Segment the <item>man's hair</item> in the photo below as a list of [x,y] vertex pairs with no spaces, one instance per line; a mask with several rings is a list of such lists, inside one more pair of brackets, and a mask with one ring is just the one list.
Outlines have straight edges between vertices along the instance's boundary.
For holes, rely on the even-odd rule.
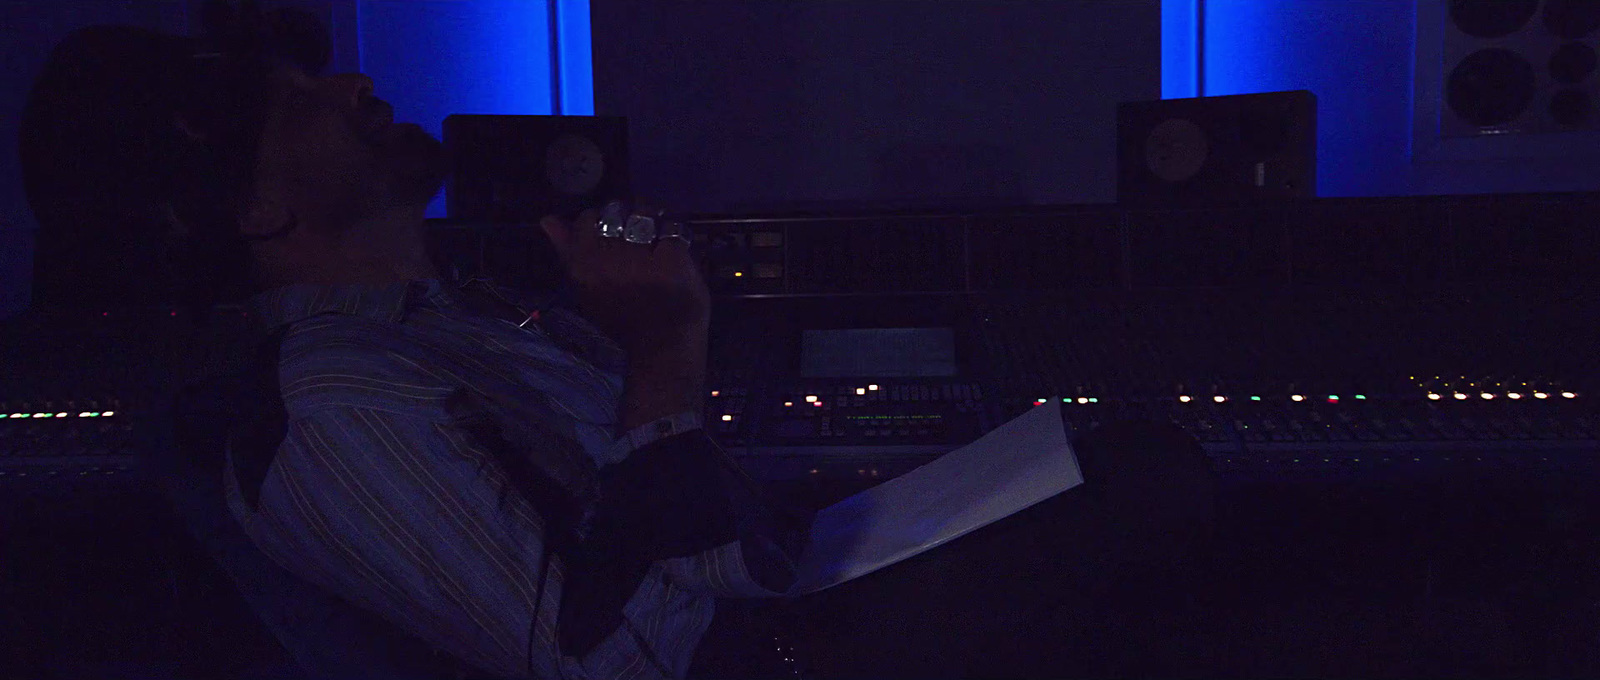
[[[128,26],[97,26],[73,32],[55,47],[33,88],[22,117],[20,148],[25,190],[40,227],[36,260],[35,303],[58,307],[178,305],[201,312],[218,303],[242,300],[256,290],[248,244],[239,234],[238,219],[248,204],[259,140],[269,102],[268,75],[278,64],[291,63],[314,73],[327,64],[326,33],[286,12],[263,18],[249,2],[242,8],[214,2],[203,17],[207,33],[195,39]],[[288,42],[303,53],[284,55],[283,24],[307,38]]]

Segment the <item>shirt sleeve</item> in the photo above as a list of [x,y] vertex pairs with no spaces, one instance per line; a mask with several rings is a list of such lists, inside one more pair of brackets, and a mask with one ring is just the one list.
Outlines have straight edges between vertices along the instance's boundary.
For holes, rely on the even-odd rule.
[[241,497],[231,493],[234,511],[257,546],[285,568],[365,608],[473,666],[498,677],[528,677],[583,677],[596,660],[561,657],[556,639],[564,564],[560,557],[547,562],[551,573],[540,583],[546,564],[545,520],[526,499],[509,487],[506,477],[468,433],[429,418],[372,408],[346,406],[320,408],[293,418],[254,508],[240,508]]
[[617,460],[624,459],[633,452],[668,437],[703,428],[703,416],[698,413],[687,411],[650,422],[623,433],[617,440],[616,447],[620,450],[611,458]]
[[762,490],[703,429],[699,414],[683,413],[640,426],[620,437],[618,445],[631,449],[620,463],[601,469],[601,506],[596,515],[596,527],[601,533],[599,545],[626,546],[624,560],[659,560],[673,581],[689,591],[721,597],[777,597],[786,594],[797,578],[796,566],[809,534],[810,513],[788,505]]

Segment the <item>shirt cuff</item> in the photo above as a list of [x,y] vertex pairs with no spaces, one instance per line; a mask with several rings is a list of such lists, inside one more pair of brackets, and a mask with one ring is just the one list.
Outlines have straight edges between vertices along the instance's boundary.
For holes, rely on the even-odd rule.
[[628,457],[632,452],[666,438],[703,428],[703,416],[697,412],[684,412],[656,420],[633,429],[619,437],[613,445],[611,460],[620,461]]

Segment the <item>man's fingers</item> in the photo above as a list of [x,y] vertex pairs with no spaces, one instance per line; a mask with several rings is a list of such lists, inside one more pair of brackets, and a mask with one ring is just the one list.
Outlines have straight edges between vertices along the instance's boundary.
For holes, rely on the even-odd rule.
[[573,256],[581,259],[587,257],[596,250],[601,240],[598,227],[599,210],[589,209],[581,212],[571,224],[570,242]]
[[581,211],[574,222],[574,226],[581,227],[593,227],[597,224],[600,213],[598,209],[591,208]]
[[[556,218],[547,218],[541,223],[556,241],[567,266],[575,271],[581,269],[586,274],[604,278],[619,275],[626,277],[651,276],[660,271],[678,271],[686,266],[693,267],[687,242],[679,239],[667,239],[650,246],[635,244],[619,238],[605,238],[601,236],[598,223],[602,214],[600,210],[591,209],[582,212],[570,222]],[[646,214],[635,208],[634,214]]]
[[564,262],[568,261],[571,244],[570,240],[572,233],[571,226],[564,220],[552,214],[541,219],[540,225],[548,236],[560,259]]

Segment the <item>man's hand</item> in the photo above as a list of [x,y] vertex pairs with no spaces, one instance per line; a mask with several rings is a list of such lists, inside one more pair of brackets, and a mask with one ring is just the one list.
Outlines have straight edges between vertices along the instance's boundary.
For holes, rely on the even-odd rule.
[[688,244],[673,238],[648,246],[598,236],[598,211],[589,210],[572,223],[554,216],[544,218],[540,223],[550,237],[576,290],[581,313],[629,353],[629,367],[620,414],[623,431],[684,411],[699,412],[703,407],[710,303],[708,290],[690,255]]
[[578,294],[582,314],[631,353],[645,351],[664,340],[698,332],[702,336],[709,320],[709,294],[689,252],[688,244],[678,239],[668,239],[651,246],[600,237],[597,225],[598,211],[588,210],[572,223],[551,215],[540,222],[554,244]]

